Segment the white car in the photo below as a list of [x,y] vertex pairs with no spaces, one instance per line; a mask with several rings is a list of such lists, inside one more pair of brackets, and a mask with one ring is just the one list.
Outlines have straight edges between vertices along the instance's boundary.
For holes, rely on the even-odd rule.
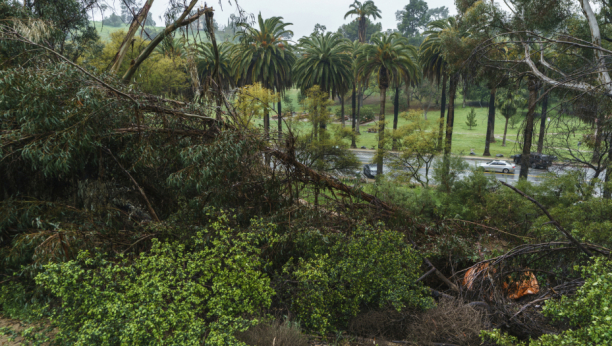
[[480,164],[479,167],[485,171],[497,172],[504,173],[514,173],[515,171],[515,165],[504,161],[496,160],[498,161],[492,161]]

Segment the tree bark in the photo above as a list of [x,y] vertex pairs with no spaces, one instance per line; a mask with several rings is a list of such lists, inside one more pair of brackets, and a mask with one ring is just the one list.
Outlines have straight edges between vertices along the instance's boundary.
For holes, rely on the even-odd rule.
[[147,0],[145,4],[137,16],[134,17],[126,35],[116,54],[111,63],[110,72],[113,74],[117,74],[123,61],[126,54],[131,45],[133,38],[141,23],[144,25],[145,22],[152,4],[154,0]]
[[357,117],[356,110],[356,86],[354,82],[353,84],[352,97],[352,125],[353,135],[351,141],[351,148],[356,148],[356,139],[355,141],[356,135],[356,115]]
[[278,104],[278,136],[279,144],[282,139],[282,105],[280,99],[277,104]]
[[492,136],[493,128],[493,124],[495,113],[495,109],[494,105],[495,99],[495,89],[491,89],[490,94],[489,104],[488,111],[489,109],[488,115],[487,128],[485,136],[485,147],[483,155],[486,157],[491,156],[490,151],[490,145]]
[[452,145],[452,138],[454,122],[454,118],[455,98],[457,86],[457,81],[459,76],[457,72],[451,76],[450,80],[449,95],[449,102],[447,119],[446,134],[446,140],[444,152],[445,156],[451,155]]
[[[394,113],[393,128],[393,132],[395,136],[395,133],[397,129],[398,124],[399,108],[399,87],[395,87],[394,106]],[[396,150],[396,144],[397,140],[394,135],[393,140],[392,145],[392,150]]]
[[544,97],[543,101],[542,102],[542,109],[540,125],[538,143],[537,152],[542,155],[544,141],[546,130],[547,111],[549,95],[548,92]]
[[356,119],[356,134],[359,135],[360,133],[360,112],[363,102],[363,95],[361,87],[359,87],[358,94],[357,116]]
[[386,92],[387,88],[381,88],[381,100],[379,120],[379,133],[378,150],[377,171],[377,175],[383,174],[383,161],[384,141],[385,119]]
[[341,97],[340,95],[341,107],[341,120],[342,128],[346,127],[345,126],[345,99],[343,94]]
[[527,113],[527,117],[525,123],[524,135],[523,150],[521,160],[520,178],[527,179],[530,165],[530,155],[532,143],[534,119],[534,115],[536,106],[537,92],[537,83],[535,77],[530,77],[528,82],[529,98],[529,108]]
[[507,130],[508,126],[509,118],[506,118],[505,125],[503,140],[502,146],[504,147],[506,146],[506,142]]
[[448,75],[443,71],[442,70],[443,78],[442,86],[441,105],[440,122],[439,127],[438,150],[441,151],[443,150],[443,137],[444,127],[445,109],[447,101],[446,100],[446,88],[448,77]]
[[191,11],[197,2],[197,0],[191,0],[189,5],[181,15],[177,21],[167,26],[163,32],[161,33],[145,48],[126,72],[122,78],[124,83],[129,83],[138,68],[150,55],[154,50],[158,44],[162,42],[165,37],[174,31],[181,27],[188,25],[196,20],[208,11],[212,11],[212,8],[206,8],[204,12],[197,11],[199,12],[185,20],[185,18]]
[[495,124],[495,102],[496,88],[491,89],[491,95],[489,103],[489,116],[491,120],[491,128],[489,133],[490,139],[490,143],[494,143],[496,142],[494,134]]
[[[612,160],[609,158],[612,158],[612,143],[608,143],[609,150],[608,155],[608,160],[609,162],[606,170],[604,187],[603,196],[604,199],[611,199],[612,195],[612,188],[610,187],[610,183],[612,180]],[[610,139],[607,140],[610,141]]]

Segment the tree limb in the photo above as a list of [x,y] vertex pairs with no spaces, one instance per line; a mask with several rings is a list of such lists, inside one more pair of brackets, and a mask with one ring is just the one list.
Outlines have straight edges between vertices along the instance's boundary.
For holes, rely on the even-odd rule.
[[502,181],[499,182],[522,196],[530,201],[540,208],[547,216],[559,231],[563,233],[567,238],[589,257],[593,257],[593,253],[587,249],[579,242],[567,231],[561,226],[559,222],[554,219],[543,205],[542,205],[534,199],[515,187],[508,184]]

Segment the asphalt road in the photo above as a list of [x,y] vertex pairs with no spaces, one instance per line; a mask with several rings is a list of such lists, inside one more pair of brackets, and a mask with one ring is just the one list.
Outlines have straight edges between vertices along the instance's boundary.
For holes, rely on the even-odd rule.
[[[486,172],[485,174],[489,176],[493,176],[497,179],[511,184],[517,182],[519,179],[520,166],[517,165],[514,173],[500,173]],[[529,171],[528,180],[536,183],[541,181],[547,170],[535,169],[530,168]],[[374,154],[373,152],[363,151],[356,151],[354,152],[358,158],[364,165],[372,162]],[[493,157],[491,160],[473,159],[468,159],[466,160],[471,167],[476,167],[480,164],[493,160]],[[383,170],[386,174],[390,171],[390,167],[384,165]],[[563,168],[552,166],[550,170],[562,169]],[[426,170],[422,169],[419,172],[424,175]],[[465,175],[469,174],[469,171],[465,171]],[[430,177],[431,175],[431,169],[430,171]],[[508,162],[512,161],[507,160]]]

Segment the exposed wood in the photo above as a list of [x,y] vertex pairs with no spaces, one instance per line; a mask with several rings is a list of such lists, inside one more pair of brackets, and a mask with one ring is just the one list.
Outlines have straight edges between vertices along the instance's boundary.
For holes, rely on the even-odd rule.
[[111,63],[110,72],[115,75],[118,72],[126,54],[132,43],[133,38],[136,32],[141,25],[144,27],[148,14],[154,0],[147,0],[143,7],[138,14],[134,17],[126,35],[116,54]]

